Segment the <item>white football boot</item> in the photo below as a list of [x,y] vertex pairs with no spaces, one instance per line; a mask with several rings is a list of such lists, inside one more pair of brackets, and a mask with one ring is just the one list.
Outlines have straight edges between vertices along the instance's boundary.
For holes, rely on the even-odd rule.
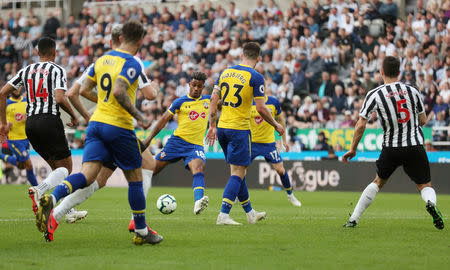
[[83,219],[87,216],[88,212],[84,210],[82,211],[78,211],[73,208],[66,214],[65,221],[68,223],[75,223],[75,222]]
[[207,208],[209,201],[209,200],[208,196],[203,196],[203,197],[195,202],[194,207],[194,214],[197,215],[198,215]]
[[300,201],[293,195],[295,194],[290,194],[288,195],[287,196],[289,201],[293,206],[300,207],[302,205]]
[[227,214],[220,212],[222,213],[219,213],[216,223],[216,225],[243,225],[240,223],[236,222]]
[[250,212],[246,213],[247,217],[247,220],[249,224],[255,224],[259,221],[266,218],[266,212],[258,212],[253,209]]

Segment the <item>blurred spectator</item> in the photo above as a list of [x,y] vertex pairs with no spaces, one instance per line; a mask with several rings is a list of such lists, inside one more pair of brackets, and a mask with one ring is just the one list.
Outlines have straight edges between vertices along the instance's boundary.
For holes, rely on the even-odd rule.
[[328,151],[328,150],[330,147],[327,142],[328,140],[325,135],[324,132],[319,132],[318,136],[318,140],[316,146],[315,144],[314,150],[321,151]]

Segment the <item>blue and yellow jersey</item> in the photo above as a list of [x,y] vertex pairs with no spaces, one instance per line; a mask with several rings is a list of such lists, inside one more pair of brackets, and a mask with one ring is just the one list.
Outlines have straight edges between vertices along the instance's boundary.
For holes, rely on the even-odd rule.
[[112,50],[101,57],[95,62],[94,67],[89,70],[87,77],[97,83],[98,93],[98,98],[97,107],[91,118],[91,121],[96,121],[131,130],[134,130],[133,122],[133,118],[117,101],[112,93],[115,81],[118,77],[124,79],[129,85],[127,92],[134,105],[136,92],[138,85],[138,79],[141,73],[142,68],[138,61],[130,54],[121,50]]
[[222,110],[218,125],[219,128],[223,128],[241,130],[250,130],[250,115],[253,99],[264,98],[264,77],[252,68],[241,64],[225,69],[217,79],[216,84],[221,90]]
[[203,142],[205,134],[207,128],[209,111],[210,97],[209,95],[203,95],[196,99],[192,98],[188,95],[179,98],[174,101],[168,110],[172,114],[178,114],[178,126],[174,133],[175,136],[177,136],[190,143],[203,146]]
[[[257,143],[275,143],[275,138],[274,131],[275,133],[275,128],[264,120],[257,111],[256,108],[254,101],[251,111],[251,126],[252,142]],[[271,96],[267,96],[265,103],[274,118],[282,113],[281,108],[279,101],[275,97]]]
[[27,98],[22,97],[15,99],[11,97],[7,100],[7,109],[6,107],[7,122],[13,124],[9,130],[8,140],[19,140],[28,139],[25,132],[26,114]]

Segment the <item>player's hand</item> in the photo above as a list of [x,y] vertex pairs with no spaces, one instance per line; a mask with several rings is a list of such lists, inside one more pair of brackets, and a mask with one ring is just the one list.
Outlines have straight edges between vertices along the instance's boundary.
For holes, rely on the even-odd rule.
[[71,118],[71,122],[67,123],[66,125],[69,127],[76,127],[79,123],[78,119],[75,117],[76,118]]
[[159,84],[157,82],[153,81],[150,82],[150,87],[152,88],[154,95],[154,99],[156,99],[158,95],[158,94],[160,87],[159,89]]
[[212,146],[214,145],[217,135],[217,128],[215,127],[210,127],[207,132],[206,138],[207,140],[207,145]]
[[356,151],[352,150],[349,151],[343,155],[342,161],[345,163],[346,163],[350,160],[356,155]]
[[0,125],[0,142],[3,143],[5,142],[8,136],[9,130],[9,129],[8,125],[4,124]]
[[278,133],[281,137],[283,135],[285,131],[283,126],[281,124],[277,124],[275,127],[275,129]]
[[143,116],[143,120],[142,121],[138,121],[138,123],[144,130],[148,129],[151,125],[151,121],[148,119],[144,117]]
[[283,145],[284,147],[286,152],[289,152],[290,148],[287,142],[285,141],[283,141]]

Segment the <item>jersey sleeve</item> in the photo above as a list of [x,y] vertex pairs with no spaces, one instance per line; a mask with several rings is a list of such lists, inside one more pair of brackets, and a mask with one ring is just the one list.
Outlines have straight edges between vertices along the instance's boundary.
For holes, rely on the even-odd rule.
[[59,89],[62,90],[67,91],[67,77],[66,72],[63,68],[59,67],[60,68],[55,68],[53,72],[55,72],[55,90]]
[[89,69],[86,75],[87,79],[88,78],[95,82],[96,82],[95,64],[94,62]]
[[371,95],[367,95],[366,99],[365,99],[362,107],[359,114],[362,118],[367,119],[369,119],[372,112],[377,109],[376,96],[377,95],[373,94]]
[[91,64],[82,74],[76,81],[79,85],[83,85],[84,82],[88,75],[91,71],[91,69],[94,69],[94,64]]
[[132,85],[139,77],[142,71],[142,67],[141,66],[137,60],[133,58],[131,58],[126,60],[123,66],[121,71],[118,76],[118,78],[121,78],[128,82],[129,85]]
[[250,86],[253,87],[253,95],[255,99],[263,98],[265,97],[264,88],[264,77],[260,74],[256,72],[254,74],[253,72],[250,81]]
[[418,91],[415,91],[415,93],[417,100],[416,106],[418,114],[424,113],[425,111],[425,107],[421,96]]
[[138,78],[138,89],[141,89],[149,85],[150,85],[150,81],[147,76],[145,70],[144,66],[140,58],[139,58],[135,56],[134,55],[134,59],[140,64],[141,68],[141,72]]
[[22,86],[23,86],[23,82],[22,77],[24,70],[23,72],[23,69],[16,73],[16,74],[13,78],[8,81],[8,82],[11,86],[17,90],[18,89]]
[[173,115],[177,113],[181,107],[181,106],[183,102],[181,98],[179,98],[175,100],[171,105],[168,110],[172,115],[173,113]]

